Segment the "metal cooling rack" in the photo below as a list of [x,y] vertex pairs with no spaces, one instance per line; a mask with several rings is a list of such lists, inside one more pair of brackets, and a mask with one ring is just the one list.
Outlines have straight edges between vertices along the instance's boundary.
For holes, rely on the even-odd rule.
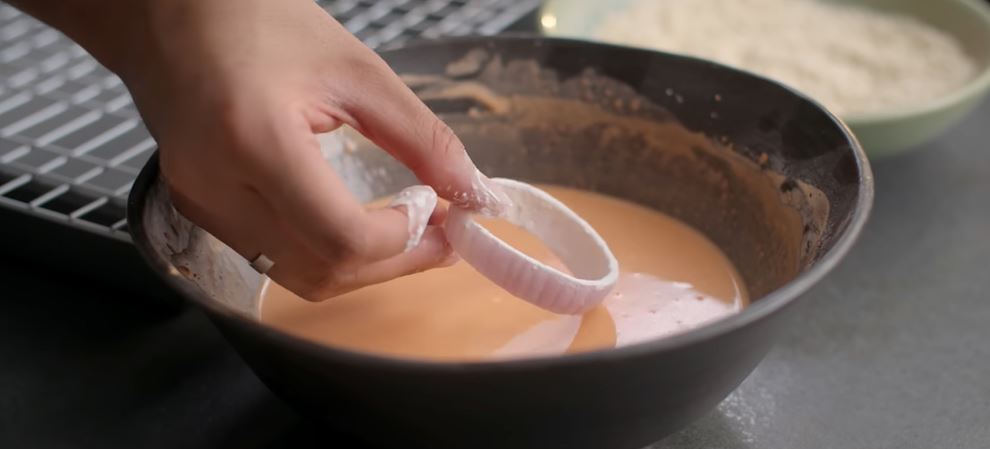
[[[84,229],[121,241],[130,241],[126,231],[125,200],[135,176],[154,150],[155,146],[121,81],[65,36],[0,1],[0,207]],[[540,0],[336,0],[318,2],[370,47],[401,44],[411,39],[473,34],[490,35],[502,31],[536,8]]]

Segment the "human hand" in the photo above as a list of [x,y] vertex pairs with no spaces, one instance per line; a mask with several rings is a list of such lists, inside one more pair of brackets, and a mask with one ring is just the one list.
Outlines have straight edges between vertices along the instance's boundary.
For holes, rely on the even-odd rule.
[[376,54],[362,44],[311,0],[141,1],[142,7],[122,6],[140,16],[144,26],[130,26],[126,43],[76,25],[76,35],[93,37],[93,53],[121,75],[160,148],[161,167],[178,211],[250,260],[262,253],[276,262],[268,276],[308,300],[320,300],[367,285],[455,261],[440,226],[443,211],[436,211],[419,245],[405,253],[407,218],[403,208],[368,210],[352,196],[322,156],[316,135],[348,124],[397,158],[442,197],[458,205],[477,210],[497,211],[501,205],[488,180],[474,167],[457,136],[414,95]]

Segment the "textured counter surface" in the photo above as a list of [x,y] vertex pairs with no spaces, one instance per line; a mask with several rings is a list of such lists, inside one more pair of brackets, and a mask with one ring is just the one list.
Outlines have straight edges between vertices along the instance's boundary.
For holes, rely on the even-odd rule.
[[[877,183],[876,209],[859,244],[845,262],[802,301],[799,317],[787,336],[736,392],[707,417],[653,447],[714,449],[877,448],[990,448],[990,144],[990,103],[986,103],[967,122],[924,150],[874,164]],[[268,392],[199,312],[192,310],[168,317],[146,311],[137,298],[77,279],[0,259],[0,434],[0,448],[56,448],[361,447],[332,435],[320,435]]]

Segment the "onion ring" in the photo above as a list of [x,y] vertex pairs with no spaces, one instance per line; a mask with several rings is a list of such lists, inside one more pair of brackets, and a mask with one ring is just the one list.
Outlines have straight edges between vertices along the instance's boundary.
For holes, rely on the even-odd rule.
[[457,207],[450,207],[445,225],[445,234],[455,252],[478,272],[513,295],[544,309],[561,314],[581,314],[600,304],[617,282],[619,271],[617,261],[605,242],[589,224],[560,202],[545,192],[531,185],[509,179],[499,178],[492,180],[511,201],[503,218],[535,235],[560,258],[573,275],[562,272],[531,257],[502,241],[474,220],[472,211]]

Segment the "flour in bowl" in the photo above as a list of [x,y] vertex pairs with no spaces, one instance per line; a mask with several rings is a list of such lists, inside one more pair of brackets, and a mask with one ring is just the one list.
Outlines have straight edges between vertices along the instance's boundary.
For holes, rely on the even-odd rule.
[[976,63],[967,56],[959,43],[946,33],[911,17],[831,1],[815,0],[640,0],[605,18],[594,34],[597,38],[616,43],[659,49],[711,59],[773,78],[808,94],[839,114],[885,112],[912,107],[949,94],[973,78],[977,71]]

